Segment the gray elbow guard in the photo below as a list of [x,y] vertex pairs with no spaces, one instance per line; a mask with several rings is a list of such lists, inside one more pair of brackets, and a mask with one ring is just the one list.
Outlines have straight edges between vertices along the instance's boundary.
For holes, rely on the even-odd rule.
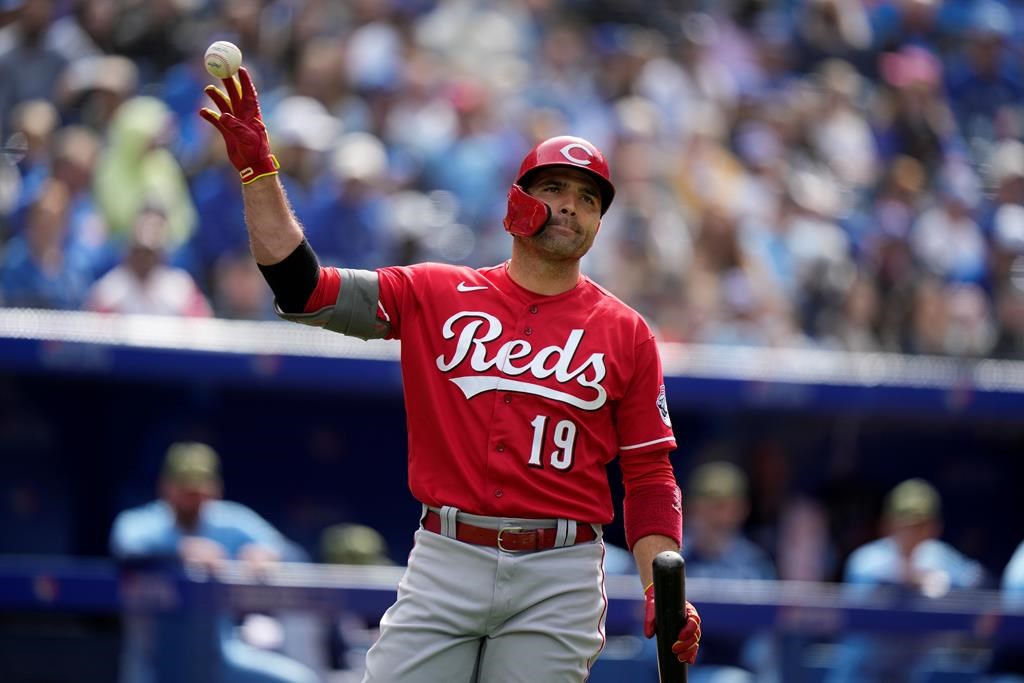
[[385,338],[390,332],[390,324],[377,317],[379,294],[379,282],[377,273],[373,271],[346,269],[339,269],[341,280],[338,297],[335,304],[310,313],[287,313],[281,310],[275,300],[275,313],[282,319],[323,328],[332,331],[366,340]]

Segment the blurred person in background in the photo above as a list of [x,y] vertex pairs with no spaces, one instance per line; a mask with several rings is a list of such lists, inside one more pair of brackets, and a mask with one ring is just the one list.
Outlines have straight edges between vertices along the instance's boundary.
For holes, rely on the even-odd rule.
[[[457,221],[466,225],[476,234],[480,234],[499,222],[501,217],[495,215],[493,196],[501,194],[508,171],[507,165],[493,161],[509,158],[509,149],[517,149],[518,138],[511,134],[507,123],[498,117],[493,94],[485,82],[474,79],[461,79],[449,84],[447,91],[455,116],[455,134],[448,144],[426,159],[422,176],[429,189],[440,189],[450,192],[457,201]],[[489,261],[489,256],[481,255]]]
[[[267,104],[268,108],[274,105],[274,99],[283,99],[288,96],[300,96],[312,98],[321,103],[329,114],[342,122],[345,130],[362,130],[373,127],[372,113],[368,104],[361,96],[353,92],[346,76],[344,44],[328,34],[320,34],[318,29],[316,35],[295,44],[297,54],[291,78],[278,89],[268,91]],[[312,9],[317,3],[308,3]]]
[[75,310],[80,308],[93,279],[90,266],[82,257],[81,252],[67,248],[67,234],[71,197],[66,185],[56,180],[47,180],[36,192],[36,196],[28,208],[28,222],[22,233],[11,238],[0,252],[0,302],[3,306]]
[[869,18],[872,29],[872,54],[882,51],[894,50],[905,44],[917,45],[930,49],[936,49],[948,39],[947,32],[948,19],[942,14],[942,0],[885,0],[867,5]]
[[853,62],[862,61],[872,44],[874,36],[865,3],[844,0],[806,0],[795,20],[794,41],[801,65],[809,70],[828,58],[842,58]]
[[1007,204],[1000,207],[995,215],[993,242],[993,295],[997,329],[996,338],[992,352],[996,356],[1006,358],[1019,358],[1024,356],[1024,206],[1016,204]]
[[695,328],[690,338],[698,342],[737,345],[785,346],[796,343],[799,338],[788,304],[765,262],[751,255],[748,245],[741,239],[737,217],[728,207],[707,204],[699,217],[691,267],[686,274],[688,302],[684,305],[690,309]]
[[140,78],[137,66],[132,61],[121,55],[99,55],[77,59],[62,72],[57,85],[55,100],[65,122],[79,124],[106,138],[108,128],[120,106],[135,95],[140,85]]
[[[380,533],[371,527],[355,523],[338,523],[323,529],[320,538],[320,559],[327,564],[369,566],[393,566],[386,541]],[[332,669],[350,673],[350,675],[331,677],[331,683],[360,680],[364,665],[366,649],[376,640],[379,628],[379,620],[368,621],[354,614],[342,612],[328,631],[327,645],[329,661]]]
[[189,33],[194,30],[191,21],[195,3],[172,0],[147,0],[143,2],[125,2],[119,9],[115,37],[116,50],[137,64],[147,80],[159,81],[168,69],[182,60],[187,55],[186,47]]
[[120,2],[116,0],[70,0],[70,9],[53,21],[46,33],[46,45],[61,54],[70,63],[85,58],[96,57],[115,52],[115,33],[118,23],[118,11]]
[[[978,212],[978,220],[986,235],[991,236],[996,232],[995,221],[1000,209],[1009,206],[1024,206],[1024,144],[1014,136],[994,143],[983,159],[983,167],[987,167],[986,182],[986,192],[982,200],[982,204]],[[993,265],[994,279],[998,279],[997,273],[1001,270],[997,265]]]
[[883,349],[894,352],[905,349],[905,329],[913,307],[913,299],[919,277],[919,268],[909,244],[908,236],[925,194],[926,171],[918,161],[908,156],[899,156],[890,164],[876,190],[876,194],[863,219],[863,229],[854,233],[859,235],[859,258],[866,272],[877,287],[879,295],[878,334]]
[[308,219],[305,223],[308,236],[318,245],[318,252],[323,262],[330,264],[345,264],[351,267],[368,268],[389,261],[393,241],[385,228],[388,210],[393,206],[389,196],[393,184],[389,176],[389,163],[387,151],[381,141],[371,133],[353,132],[340,137],[331,149],[328,170],[311,202]]
[[911,245],[917,259],[928,272],[947,281],[981,283],[987,279],[988,262],[987,243],[981,229],[973,215],[981,199],[981,184],[975,173],[965,164],[952,162],[943,166],[937,177],[937,200],[934,206],[925,209],[914,223],[910,237]]
[[984,358],[991,352],[997,340],[997,330],[988,295],[978,284],[948,284],[944,289],[944,296],[948,313],[948,322],[944,342],[944,352],[948,355],[963,357]]
[[877,287],[873,279],[863,272],[853,274],[840,306],[823,324],[822,344],[852,352],[869,353],[881,351],[881,344],[878,334],[880,311],[880,300]]
[[246,248],[226,252],[219,257],[214,265],[209,287],[213,309],[217,317],[229,319],[258,320],[276,319],[273,308],[273,297],[268,293],[265,282]]
[[658,310],[660,297],[667,297],[666,305],[681,309],[678,299],[683,287],[684,273],[689,269],[693,246],[686,214],[680,204],[678,195],[666,176],[667,166],[676,162],[671,153],[658,147],[656,134],[661,118],[651,101],[638,97],[623,97],[616,103],[616,113],[623,131],[616,148],[617,210],[602,222],[602,237],[587,255],[588,267],[613,291],[650,319],[660,318],[658,312],[665,314],[658,331],[660,339],[677,338],[683,329],[669,324],[671,314],[664,308]]
[[21,102],[32,100],[52,101],[58,77],[67,64],[66,58],[46,44],[46,32],[54,17],[56,8],[54,0],[17,0],[6,4],[14,6],[14,21],[0,29],[0,134],[5,138],[11,132],[9,116],[13,108]]
[[[256,512],[240,503],[224,500],[219,455],[208,445],[196,442],[179,442],[169,446],[159,478],[159,499],[121,512],[114,520],[110,538],[111,554],[127,568],[180,570],[184,566],[198,567],[216,575],[227,560],[238,560],[249,574],[258,577],[269,571],[280,561],[304,560],[301,551]],[[121,683],[181,683],[185,681],[216,681],[226,683],[315,683],[319,680],[313,671],[280,653],[250,645],[241,636],[234,617],[229,614],[199,615],[188,611],[153,613],[133,612],[124,617]],[[270,626],[266,618],[255,624]]]
[[1024,80],[1017,55],[1008,47],[1015,30],[1014,12],[1000,0],[976,0],[967,4],[965,23],[957,34],[959,44],[951,52],[946,80],[950,101],[962,135],[970,141],[992,140],[995,136],[995,121],[1001,111],[1019,108],[1024,102]]
[[275,153],[282,168],[289,169],[287,173],[281,173],[281,179],[293,208],[300,220],[308,222],[311,202],[325,170],[328,151],[332,149],[341,132],[341,122],[331,115],[321,102],[309,96],[291,95],[279,101],[274,107],[268,133],[274,141]]
[[237,182],[237,172],[229,161],[220,140],[204,128],[199,131],[205,136],[204,149],[198,156],[197,165],[189,179],[190,193],[194,200],[199,222],[197,228],[181,254],[188,269],[202,286],[208,290],[215,276],[216,263],[223,257],[241,251],[248,251],[248,238],[242,213],[242,194]]
[[[1024,607],[1024,542],[1020,542],[1004,569],[1000,585],[1004,607],[1019,613]],[[1024,654],[1016,643],[1007,643],[996,649],[991,670],[995,675],[985,679],[985,683],[1024,683]]]
[[898,51],[884,53],[879,56],[878,63],[883,85],[872,110],[872,125],[881,161],[885,163],[900,155],[906,155],[919,161],[929,173],[940,168],[958,138],[956,123],[942,89],[942,65],[938,58],[923,47],[909,44]]
[[[777,579],[776,567],[769,554],[744,534],[743,527],[750,511],[747,476],[739,466],[723,460],[713,460],[698,466],[689,476],[685,501],[687,541],[683,550],[688,578],[771,580]],[[767,634],[748,637],[719,632],[709,633],[702,640],[701,654],[695,667],[689,673],[690,683],[734,683],[775,680],[777,673]]]
[[921,277],[913,289],[911,309],[908,318],[905,322],[903,344],[901,350],[908,353],[926,355],[944,355],[946,350],[946,336],[949,325],[949,316],[948,303],[944,296],[944,284],[933,277]]
[[[890,491],[884,502],[882,520],[884,537],[855,549],[846,562],[843,579],[857,595],[877,590],[927,597],[941,597],[955,589],[983,589],[987,579],[983,566],[940,539],[942,528],[941,503],[938,491],[923,479],[915,478],[904,481]],[[863,634],[849,635],[841,642],[833,671],[827,678],[827,682],[887,683],[891,681],[923,682],[931,672],[944,666],[936,656],[940,644],[955,652],[960,643],[955,640],[944,642],[941,635],[900,636],[894,632],[879,636]]]
[[877,153],[871,128],[862,106],[868,85],[849,62],[837,59],[830,59],[820,65],[814,75],[823,91],[818,110],[813,120],[809,122],[811,129],[808,134],[816,153],[834,173],[842,188],[851,191],[862,191],[870,187],[876,180],[878,170]]
[[91,190],[101,146],[101,139],[89,128],[79,125],[68,125],[60,129],[55,137],[53,147],[52,174],[54,179],[64,183],[68,189],[70,197],[67,225],[69,250],[80,254],[91,270],[92,280],[100,277],[117,263],[119,254],[109,237],[107,225],[99,209]]
[[997,296],[996,304],[997,320],[999,326],[996,341],[992,351],[994,356],[1002,358],[1019,358],[1024,357],[1024,264],[1020,268],[1020,275],[1016,278],[1017,284],[1002,290]]
[[183,269],[167,264],[169,224],[167,215],[158,206],[149,206],[142,209],[136,219],[128,242],[124,248],[121,262],[93,284],[86,298],[85,307],[92,312],[207,317],[212,315],[210,304],[190,274]]
[[20,191],[21,197],[14,210],[13,227],[15,233],[23,224],[23,216],[19,216],[19,211],[24,211],[26,204],[37,196],[41,186],[49,180],[52,174],[52,146],[54,135],[60,123],[58,111],[50,102],[42,100],[29,100],[16,105],[12,111],[9,126],[12,131],[11,137],[6,141],[6,147],[17,162],[17,169],[21,176]]
[[138,96],[130,99],[118,108],[106,134],[106,141],[96,171],[94,193],[114,239],[127,243],[140,212],[146,204],[157,204],[165,208],[167,222],[164,248],[172,255],[191,237],[197,221],[195,209],[182,168],[167,146],[174,129],[174,118],[167,106],[160,100],[149,96]]

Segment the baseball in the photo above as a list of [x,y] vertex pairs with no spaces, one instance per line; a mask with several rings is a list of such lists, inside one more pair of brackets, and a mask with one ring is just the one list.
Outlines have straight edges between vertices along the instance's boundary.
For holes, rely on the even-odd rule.
[[240,49],[231,42],[223,41],[216,41],[207,48],[204,59],[206,70],[215,77],[221,79],[229,78],[237,72],[241,64],[242,56]]

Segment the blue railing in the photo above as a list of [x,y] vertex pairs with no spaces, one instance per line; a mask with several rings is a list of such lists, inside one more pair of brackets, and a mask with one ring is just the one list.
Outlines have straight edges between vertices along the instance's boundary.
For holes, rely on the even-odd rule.
[[[197,567],[177,573],[136,569],[120,569],[110,560],[9,556],[0,558],[0,610],[95,612],[229,608],[241,611],[297,610],[333,613],[346,610],[377,619],[392,601],[404,567],[328,565],[285,563],[258,577],[247,573],[244,566],[229,562],[216,577]],[[999,591],[960,591],[932,599],[895,590],[855,591],[842,584],[811,582],[691,578],[687,583],[688,599],[699,605],[704,621],[721,631],[741,633],[770,630],[826,637],[853,631],[915,633],[951,632],[998,641],[1024,643],[1024,605],[1007,605]],[[607,576],[606,589],[609,600],[607,627],[610,634],[638,633],[641,629],[643,601],[635,576]]]

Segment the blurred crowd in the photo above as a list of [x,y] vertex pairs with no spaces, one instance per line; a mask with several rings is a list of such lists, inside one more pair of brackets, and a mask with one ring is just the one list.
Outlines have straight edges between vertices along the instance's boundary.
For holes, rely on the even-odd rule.
[[1024,5],[988,0],[753,0],[674,2],[667,0],[164,0],[6,0],[0,4],[0,305],[258,319],[272,317],[271,296],[248,254],[239,182],[217,135],[196,115],[210,81],[201,57],[208,43],[221,38],[239,44],[255,81],[289,198],[322,262],[364,269],[431,259],[480,266],[506,259],[510,240],[501,228],[505,193],[523,154],[539,139],[566,132],[591,139],[609,156],[618,193],[584,269],[647,317],[664,341],[785,346],[968,356],[1024,358],[1024,79],[1020,65],[1024,34]]

